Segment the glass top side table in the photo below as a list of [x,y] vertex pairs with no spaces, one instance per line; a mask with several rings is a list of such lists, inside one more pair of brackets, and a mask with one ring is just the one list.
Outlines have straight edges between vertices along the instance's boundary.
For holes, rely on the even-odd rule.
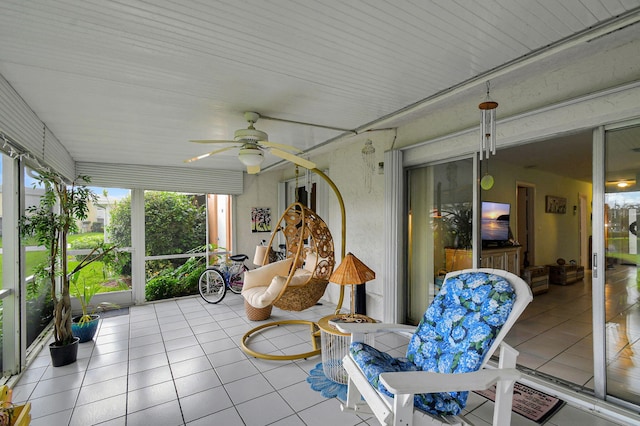
[[[348,376],[342,365],[342,359],[348,354],[350,343],[351,335],[339,331],[332,323],[339,322],[345,322],[374,323],[377,321],[364,315],[356,314],[334,314],[321,318],[318,322],[318,326],[321,332],[321,352],[323,371],[327,378],[337,383],[348,384]],[[374,345],[374,334],[367,334],[364,342],[370,345]]]

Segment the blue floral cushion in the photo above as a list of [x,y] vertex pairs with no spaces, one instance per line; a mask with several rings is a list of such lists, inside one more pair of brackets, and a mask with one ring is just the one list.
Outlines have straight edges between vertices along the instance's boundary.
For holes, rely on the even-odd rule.
[[[475,371],[480,368],[489,348],[511,311],[516,293],[505,279],[496,275],[479,272],[458,275],[445,281],[441,290],[427,310],[409,343],[406,358],[394,358],[363,343],[354,342],[350,349],[353,358],[360,367],[372,385],[381,392],[392,396],[379,382],[378,375],[383,372],[408,371],[418,370],[443,373],[459,373]],[[414,403],[415,407],[435,415],[458,415],[466,404],[468,391],[415,395]]]
[[353,342],[350,347],[350,353],[370,383],[378,390],[390,396],[393,396],[383,385],[379,383],[379,375],[385,372],[418,371],[418,367],[406,358],[395,358],[388,354],[380,351],[373,347],[367,344],[359,342]]

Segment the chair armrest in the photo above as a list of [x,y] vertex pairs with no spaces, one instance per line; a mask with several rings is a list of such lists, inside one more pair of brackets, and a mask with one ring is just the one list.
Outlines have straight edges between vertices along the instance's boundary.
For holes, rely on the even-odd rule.
[[343,333],[354,334],[358,333],[359,334],[377,333],[386,332],[405,332],[414,333],[416,329],[416,326],[402,324],[384,323],[336,323],[335,325],[338,330]]
[[380,374],[380,380],[389,391],[394,394],[412,394],[477,390],[482,390],[487,389],[494,384],[500,381],[515,381],[521,377],[521,373],[516,369],[511,368],[507,369],[502,369],[482,370],[468,373],[450,374],[418,371],[396,372],[384,373]]

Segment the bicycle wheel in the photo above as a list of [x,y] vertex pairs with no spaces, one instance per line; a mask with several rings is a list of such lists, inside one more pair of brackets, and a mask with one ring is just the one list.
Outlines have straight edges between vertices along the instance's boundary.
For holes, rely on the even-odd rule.
[[244,272],[249,269],[243,264],[238,264],[234,269],[233,273],[229,276],[229,288],[233,293],[240,294],[242,290],[243,286],[244,278]]
[[221,273],[217,269],[209,268],[202,273],[199,279],[199,292],[203,299],[209,303],[215,304],[221,301],[225,297],[226,291],[226,287],[224,279]]

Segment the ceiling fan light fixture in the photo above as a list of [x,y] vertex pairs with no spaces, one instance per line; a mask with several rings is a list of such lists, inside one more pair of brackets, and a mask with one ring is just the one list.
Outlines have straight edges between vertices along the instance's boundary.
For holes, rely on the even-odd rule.
[[264,154],[260,149],[256,148],[242,148],[239,152],[238,159],[246,166],[259,166],[263,162],[264,158]]

